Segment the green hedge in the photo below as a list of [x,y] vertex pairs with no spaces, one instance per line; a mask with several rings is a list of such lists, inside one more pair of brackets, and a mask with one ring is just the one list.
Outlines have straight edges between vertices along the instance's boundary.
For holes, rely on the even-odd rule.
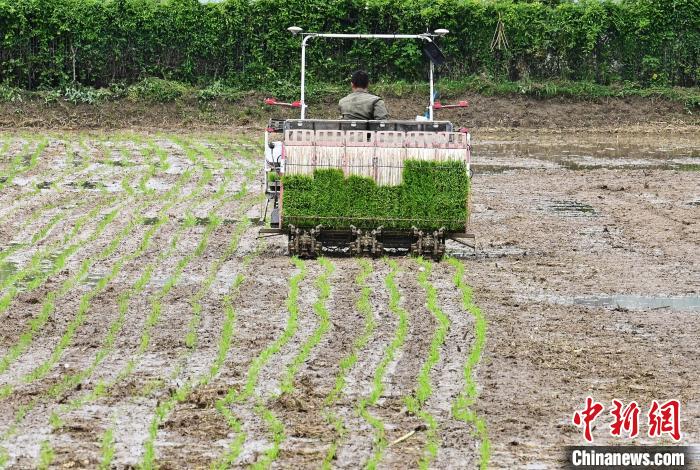
[[[505,0],[444,0],[423,3],[413,0],[230,0],[206,5],[193,0],[0,0],[0,83],[30,89],[63,87],[72,82],[98,87],[119,81],[133,82],[149,76],[201,84],[221,80],[241,88],[267,89],[289,95],[296,94],[299,68],[299,38],[291,36],[285,29],[294,24],[311,31],[376,32],[418,32],[443,26],[452,32],[439,41],[450,61],[438,71],[443,76],[458,78],[480,73],[517,80],[523,78],[585,80],[603,84],[626,80],[645,84],[693,86],[700,84],[700,2],[696,0],[599,0],[528,2]],[[355,67],[367,68],[377,78],[424,79],[425,65],[417,42],[313,40],[309,53],[310,83],[346,80]],[[504,23],[509,49],[492,51],[490,45],[500,13]]]
[[403,183],[396,186],[379,186],[370,178],[355,176],[345,178],[341,170],[315,170],[313,177],[300,175],[284,176],[283,181],[283,223],[287,226],[291,224],[301,227],[311,227],[321,224],[326,228],[347,228],[351,225],[361,228],[376,228],[380,225],[387,229],[409,229],[414,226],[424,229],[437,229],[444,227],[451,231],[464,231],[468,213],[467,204],[468,200],[469,182],[464,162],[452,162],[405,161],[403,173]]

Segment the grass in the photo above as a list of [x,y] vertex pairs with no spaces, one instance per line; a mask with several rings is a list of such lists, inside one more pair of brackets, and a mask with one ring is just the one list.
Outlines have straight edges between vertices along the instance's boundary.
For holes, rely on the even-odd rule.
[[408,333],[408,313],[400,304],[401,297],[395,279],[399,271],[398,264],[392,260],[386,260],[391,270],[385,278],[385,284],[389,292],[389,309],[398,319],[398,324],[391,342],[383,353],[382,358],[374,373],[373,382],[373,387],[368,397],[362,399],[358,405],[358,412],[374,429],[375,437],[373,445],[373,454],[365,465],[368,470],[376,469],[388,444],[386,439],[384,423],[369,412],[369,407],[376,405],[384,390],[383,382],[388,366],[394,359],[397,352],[404,344]]
[[463,230],[467,217],[467,205],[469,186],[469,179],[463,162],[405,161],[403,172],[403,183],[396,186],[379,186],[370,178],[356,176],[344,177],[342,170],[316,170],[313,177],[302,175],[284,176],[283,222],[302,227],[311,227],[320,224],[327,228],[346,228],[351,225],[367,228],[379,227],[409,229],[415,226],[424,229],[437,229],[444,227],[449,230]]
[[473,316],[475,321],[475,337],[464,367],[465,386],[453,403],[452,414],[457,419],[473,425],[480,440],[480,458],[479,467],[483,470],[488,469],[490,458],[490,442],[486,423],[472,408],[478,397],[478,393],[474,376],[474,370],[481,358],[486,340],[487,322],[485,317],[479,308],[472,300],[472,289],[466,282],[464,278],[464,265],[458,260],[451,257],[448,261],[455,269],[455,274],[453,280],[455,287],[462,293],[462,307]]
[[[480,74],[457,78],[442,78],[435,84],[444,99],[461,96],[468,93],[476,93],[488,96],[504,96],[523,95],[540,99],[545,98],[563,97],[578,100],[636,97],[680,102],[690,111],[700,107],[700,87],[675,87],[661,84],[647,86],[633,82],[617,82],[602,84],[584,80],[579,81],[546,79],[509,81],[504,78]],[[23,101],[42,101],[49,105],[57,101],[62,101],[74,104],[83,103],[98,105],[112,101],[126,100],[141,103],[194,102],[205,108],[215,101],[239,106],[252,94],[271,94],[282,100],[298,99],[298,84],[284,84],[261,87],[265,92],[228,86],[218,81],[200,88],[173,81],[154,78],[148,78],[127,87],[112,87],[95,90],[89,87],[68,88],[63,90],[32,92],[14,89],[12,93],[0,97],[0,101],[19,103]],[[419,96],[424,97],[429,93],[429,85],[426,81],[410,82],[403,80],[373,82],[372,91],[386,98]],[[307,100],[334,100],[347,93],[347,83],[319,82],[311,80],[307,82]]]

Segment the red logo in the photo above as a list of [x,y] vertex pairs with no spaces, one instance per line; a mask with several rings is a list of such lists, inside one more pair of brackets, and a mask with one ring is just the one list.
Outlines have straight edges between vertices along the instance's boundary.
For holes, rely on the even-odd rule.
[[649,430],[648,435],[651,437],[659,437],[663,434],[668,434],[676,441],[680,440],[680,404],[678,400],[669,400],[661,406],[655,399],[652,403],[648,416]]
[[[653,400],[647,414],[649,430],[648,428],[648,437],[660,437],[666,434],[676,441],[680,440],[681,436],[680,425],[680,404],[678,400],[670,400],[660,405],[657,400]],[[613,419],[610,425],[610,435],[632,439],[639,435],[639,422],[640,408],[635,400],[626,405],[621,400],[613,399],[609,412]],[[604,408],[602,404],[594,401],[590,396],[586,398],[585,408],[573,414],[573,424],[583,429],[584,439],[588,442],[593,442],[592,434],[593,424]]]
[[637,436],[639,432],[638,419],[640,410],[636,402],[633,400],[630,404],[623,408],[623,403],[618,400],[614,399],[612,400],[613,406],[610,410],[611,415],[614,417],[614,421],[610,426],[610,433],[614,436],[621,436],[623,431],[628,433],[628,438],[633,438]]
[[591,424],[602,411],[603,409],[603,405],[599,403],[594,402],[591,397],[586,397],[586,406],[584,410],[580,412],[575,412],[573,419],[573,423],[578,426],[584,425],[584,437],[588,442],[592,442]]

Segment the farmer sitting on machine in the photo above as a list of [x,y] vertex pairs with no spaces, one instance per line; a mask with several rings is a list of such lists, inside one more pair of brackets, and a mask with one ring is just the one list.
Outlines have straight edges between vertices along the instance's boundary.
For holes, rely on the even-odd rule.
[[368,74],[364,71],[358,70],[352,74],[351,81],[351,85],[352,93],[343,98],[339,102],[339,107],[343,119],[354,120],[385,120],[389,118],[389,115],[383,99],[368,92],[369,78]]

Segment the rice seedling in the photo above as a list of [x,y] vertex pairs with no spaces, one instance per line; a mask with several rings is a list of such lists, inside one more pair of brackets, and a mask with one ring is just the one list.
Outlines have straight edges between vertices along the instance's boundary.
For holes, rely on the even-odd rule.
[[319,258],[318,262],[324,268],[324,272],[318,278],[316,284],[319,294],[317,301],[313,305],[313,309],[315,313],[319,318],[319,323],[309,339],[303,343],[299,351],[287,367],[284,378],[280,385],[281,393],[291,393],[294,387],[293,384],[295,376],[301,366],[308,358],[313,348],[317,346],[323,336],[330,327],[330,315],[326,307],[326,303],[330,295],[330,286],[329,279],[334,270],[334,264],[325,258]]
[[[360,296],[356,303],[356,309],[364,316],[364,326],[361,334],[354,339],[350,354],[341,360],[334,387],[325,399],[325,406],[329,408],[335,404],[342,394],[346,385],[347,375],[352,367],[358,362],[358,353],[366,347],[376,328],[376,323],[370,301],[371,289],[367,283],[367,279],[373,272],[372,264],[363,258],[358,261],[362,269],[355,279],[356,284],[360,289]],[[331,462],[334,458],[338,447],[344,438],[346,431],[344,422],[328,408],[326,412],[327,420],[335,429],[337,436],[327,452],[323,464],[323,468],[330,468]]]
[[39,460],[38,467],[40,470],[44,470],[48,469],[51,465],[55,457],[55,455],[50,443],[48,440],[43,440],[40,446]]
[[116,451],[115,448],[115,442],[114,437],[113,428],[109,427],[104,433],[102,437],[101,444],[101,457],[99,466],[100,470],[107,470],[111,468],[112,463]]
[[[294,335],[298,327],[298,306],[299,286],[306,275],[306,266],[304,262],[296,257],[291,259],[298,271],[289,281],[289,291],[286,304],[289,315],[282,335],[264,349],[253,361],[247,370],[245,383],[242,390],[233,387],[229,388],[226,395],[217,401],[216,408],[224,416],[237,437],[231,445],[225,455],[217,461],[216,467],[220,469],[224,462],[234,461],[240,452],[245,439],[241,434],[242,426],[240,422],[230,411],[228,407],[233,404],[246,402],[253,396],[260,372],[267,362],[285,346]],[[258,403],[255,408],[259,415],[268,423],[268,427],[273,434],[273,446],[266,451],[267,460],[274,458],[284,435],[284,430],[277,428],[276,416],[261,403]]]
[[487,321],[480,309],[472,300],[472,290],[464,278],[464,265],[458,260],[451,257],[448,261],[455,269],[455,274],[453,280],[455,287],[462,293],[462,306],[475,318],[475,337],[464,367],[465,386],[454,402],[452,408],[452,413],[455,418],[473,425],[480,440],[480,460],[479,465],[482,470],[488,469],[490,457],[490,443],[486,423],[484,419],[478,416],[472,408],[478,397],[478,393],[473,373],[481,358],[486,339]]
[[467,219],[467,207],[469,180],[464,163],[453,161],[439,162],[406,160],[403,169],[403,183],[392,186],[379,186],[370,178],[354,175],[346,178],[341,170],[315,170],[312,177],[305,175],[291,175],[283,177],[284,191],[284,223],[302,227],[309,227],[321,224],[327,228],[347,228],[350,224],[360,227],[371,228],[381,225],[386,228],[409,229],[415,226],[425,229],[463,230]]
[[432,460],[436,457],[439,445],[437,434],[437,421],[423,409],[423,405],[432,394],[432,387],[430,383],[430,372],[437,364],[440,358],[440,349],[444,343],[450,324],[449,319],[440,308],[437,301],[437,290],[429,281],[432,268],[432,263],[419,257],[418,262],[422,270],[418,276],[418,282],[426,293],[426,307],[435,318],[438,324],[432,338],[428,357],[421,368],[417,379],[418,385],[414,397],[407,397],[406,402],[408,410],[424,419],[427,427],[427,437],[423,455],[419,463],[419,468],[428,468]]
[[381,460],[388,443],[386,439],[384,423],[369,412],[368,408],[375,405],[382,394],[384,389],[383,382],[384,376],[389,365],[394,359],[396,353],[404,344],[408,331],[408,314],[404,308],[400,306],[401,295],[396,284],[395,278],[399,271],[399,265],[394,260],[386,260],[391,269],[385,279],[385,284],[389,292],[389,309],[399,320],[393,339],[384,352],[381,360],[374,373],[373,386],[369,396],[361,400],[358,406],[359,414],[375,429],[375,437],[373,445],[373,454],[365,465],[369,469],[375,469]]

